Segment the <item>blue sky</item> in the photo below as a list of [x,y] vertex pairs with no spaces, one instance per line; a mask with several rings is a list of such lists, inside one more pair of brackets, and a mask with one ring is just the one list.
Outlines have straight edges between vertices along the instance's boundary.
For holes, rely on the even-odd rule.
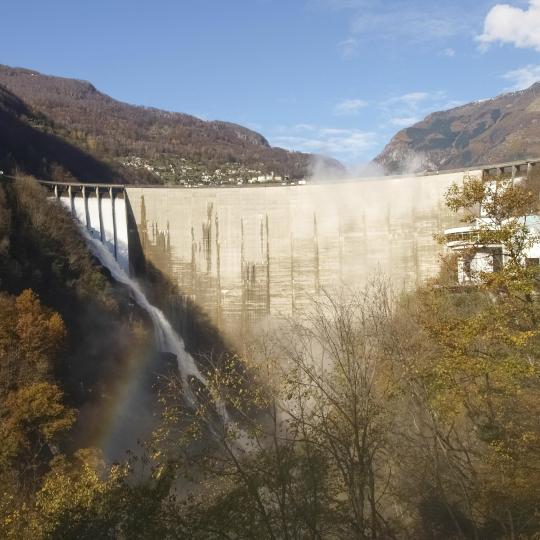
[[42,72],[88,80],[105,93],[123,101],[239,123],[263,133],[273,145],[330,155],[350,164],[364,163],[375,156],[395,132],[431,112],[526,86],[540,78],[540,0],[500,2],[483,0],[447,2],[416,0],[158,0],[152,2],[117,0],[30,0],[15,2],[5,0],[2,4],[2,29],[0,33],[0,63],[31,68]]

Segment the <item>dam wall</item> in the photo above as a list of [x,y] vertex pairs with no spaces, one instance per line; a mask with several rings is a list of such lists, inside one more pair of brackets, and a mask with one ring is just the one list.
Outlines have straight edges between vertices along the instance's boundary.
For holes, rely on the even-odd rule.
[[282,186],[187,188],[124,186],[145,258],[177,285],[181,293],[201,307],[218,327],[237,340],[270,318],[290,317],[307,309],[311,301],[325,291],[361,288],[372,278],[384,275],[397,290],[410,289],[437,274],[441,247],[433,236],[446,228],[458,225],[460,220],[445,207],[444,194],[453,182],[462,183],[464,175],[481,176],[482,170],[441,173],[427,176],[400,176],[335,183]]

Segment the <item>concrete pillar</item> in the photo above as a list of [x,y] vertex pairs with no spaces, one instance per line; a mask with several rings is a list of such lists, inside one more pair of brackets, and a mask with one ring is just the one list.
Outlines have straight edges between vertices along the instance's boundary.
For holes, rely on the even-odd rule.
[[113,230],[113,237],[114,255],[116,261],[117,259],[117,237],[116,216],[115,211],[114,192],[112,187],[109,188],[109,193],[111,201],[112,216]]
[[515,165],[513,165],[512,168],[512,180],[514,180],[519,170],[519,166]]
[[59,197],[58,185],[56,183],[54,186],[54,193],[56,198],[58,199]]
[[102,210],[101,200],[99,188],[100,187],[96,186],[95,191],[97,202],[99,219],[100,239],[102,243],[103,241],[104,243],[105,239]]
[[87,195],[86,186],[82,186],[83,202],[84,200],[85,218],[87,230],[91,228],[91,224],[90,215],[88,207],[88,200]]
[[68,184],[68,194],[70,206],[70,210],[73,216],[75,217],[76,215],[74,203],[74,198],[73,191],[71,183],[69,186]]
[[532,171],[534,164],[535,163],[529,162],[527,164],[527,179],[530,179],[531,173],[532,175]]
[[504,173],[504,167],[498,167],[497,171],[499,176],[502,176]]

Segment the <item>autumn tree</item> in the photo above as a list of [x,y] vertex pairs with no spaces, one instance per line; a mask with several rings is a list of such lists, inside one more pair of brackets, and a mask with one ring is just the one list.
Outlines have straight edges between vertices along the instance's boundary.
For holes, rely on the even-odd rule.
[[390,307],[386,286],[373,286],[352,298],[326,296],[313,304],[313,310],[302,320],[290,321],[289,330],[265,337],[254,349],[254,359],[246,371],[238,370],[239,361],[232,359],[209,373],[206,388],[198,388],[196,403],[190,405],[178,400],[180,389],[174,386],[165,407],[166,422],[160,434],[159,448],[166,447],[179,475],[193,482],[188,506],[191,537],[286,538],[385,538],[392,535],[395,513],[391,510],[389,485],[392,475],[391,456],[388,447],[392,418],[389,412],[393,397],[393,383],[387,376],[388,362],[379,354],[378,341],[382,322]]
[[[410,500],[415,500],[417,516],[423,523],[422,529],[428,537],[477,538],[523,538],[538,530],[537,514],[540,503],[539,428],[536,421],[540,392],[537,269],[526,263],[526,252],[536,241],[530,218],[536,204],[527,187],[502,179],[488,183],[472,178],[450,188],[446,199],[451,210],[466,212],[465,218],[473,227],[472,250],[488,245],[501,245],[506,256],[503,265],[492,272],[479,272],[473,283],[460,286],[440,280],[427,284],[401,303],[392,326],[385,332],[388,351],[395,363],[395,372],[402,386],[404,399],[403,461],[416,479],[415,486],[406,491]],[[482,205],[482,219],[475,212]],[[418,491],[418,485],[424,486],[422,495]]]

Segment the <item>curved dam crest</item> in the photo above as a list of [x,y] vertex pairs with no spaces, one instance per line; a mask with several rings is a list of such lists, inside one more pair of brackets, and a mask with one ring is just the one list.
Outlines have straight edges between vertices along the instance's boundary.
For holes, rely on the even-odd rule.
[[442,249],[433,236],[459,224],[459,217],[446,208],[444,195],[452,183],[462,183],[467,176],[484,178],[509,173],[516,178],[530,174],[538,159],[459,171],[443,171],[437,174],[389,177],[300,185],[267,185],[248,187],[211,187],[195,188],[42,182],[87,229],[93,238],[101,241],[126,273],[135,266],[141,251],[144,258],[176,285],[184,298],[193,301],[228,338],[240,345],[244,337],[269,320],[293,316],[305,312],[313,299],[327,291],[353,290],[364,287],[374,277],[385,276],[396,290],[411,289],[438,273]]
[[[444,202],[444,194],[453,182],[461,183],[465,176],[482,176],[488,169],[445,172],[433,175],[388,177],[352,181],[291,186],[269,185],[249,187],[220,187],[198,188],[44,183],[89,231],[93,238],[101,240],[125,271],[132,267],[137,251],[177,286],[182,295],[202,309],[216,326],[236,344],[269,319],[277,319],[305,312],[312,300],[324,291],[362,288],[372,277],[385,276],[397,290],[413,288],[438,273],[442,249],[433,236],[459,224],[459,217],[449,211]],[[520,166],[512,165],[513,175]]]
[[324,291],[363,287],[372,277],[384,275],[398,289],[409,289],[438,273],[441,247],[432,236],[460,222],[445,206],[444,193],[453,182],[463,182],[464,175],[481,176],[482,170],[422,176],[399,177],[336,183],[287,186],[188,188],[125,186],[125,190],[145,258],[177,284],[181,292],[203,309],[217,326],[236,342],[266,319],[291,316],[306,309],[312,299]]

